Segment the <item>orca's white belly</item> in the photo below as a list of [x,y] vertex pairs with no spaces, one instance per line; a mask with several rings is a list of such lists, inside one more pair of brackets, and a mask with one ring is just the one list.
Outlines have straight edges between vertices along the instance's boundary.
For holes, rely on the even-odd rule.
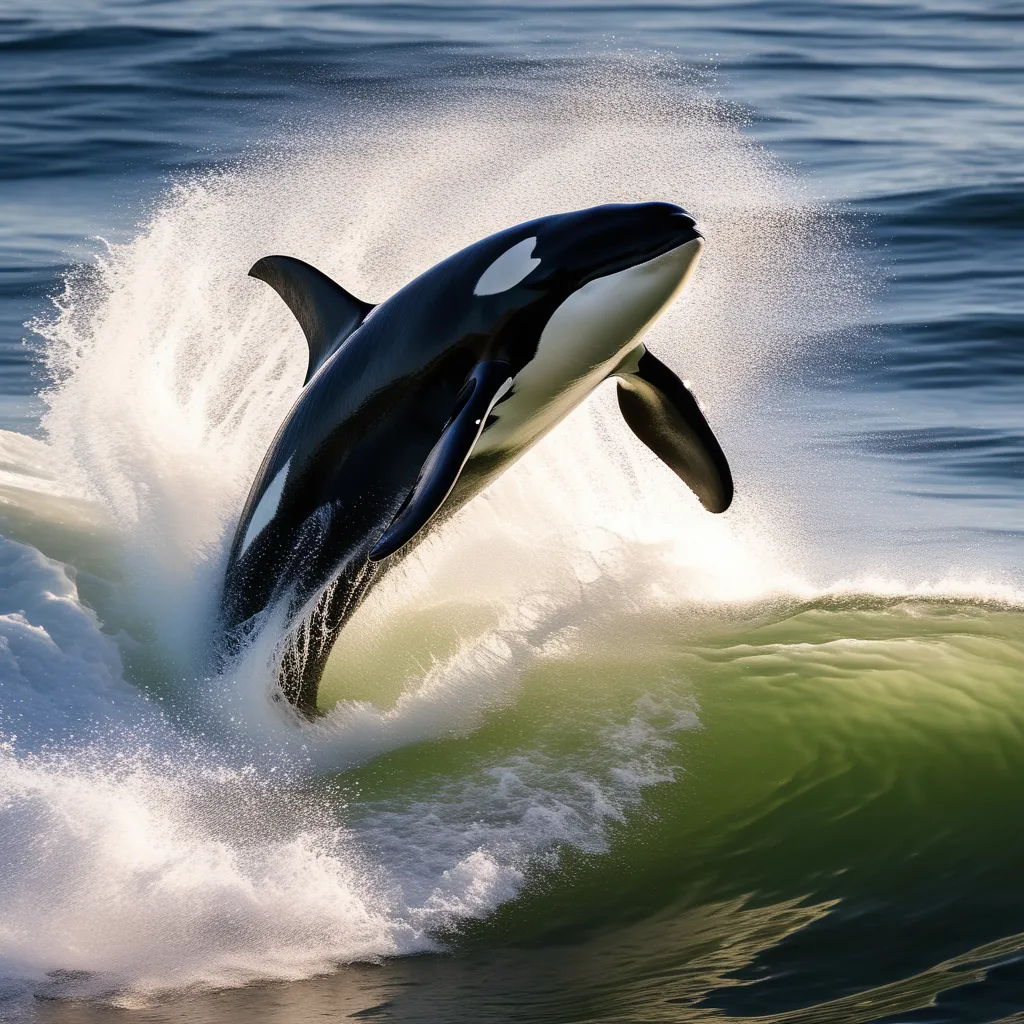
[[650,261],[592,281],[570,295],[554,313],[540,336],[536,354],[515,377],[509,395],[492,409],[494,422],[483,432],[474,449],[474,456],[527,448],[541,438],[581,402],[637,348],[640,336],[685,284],[700,252],[702,241],[697,238]]

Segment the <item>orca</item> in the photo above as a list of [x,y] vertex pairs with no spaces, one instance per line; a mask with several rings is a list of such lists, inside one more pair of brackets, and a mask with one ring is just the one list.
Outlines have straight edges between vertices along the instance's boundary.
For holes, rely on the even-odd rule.
[[237,651],[262,625],[270,611],[283,608],[288,636],[279,670],[280,692],[306,717],[316,715],[319,680],[336,636],[374,584],[438,524],[458,510],[541,439],[608,377],[617,377],[620,412],[634,433],[683,480],[709,512],[723,513],[733,498],[732,476],[725,456],[690,389],[640,340],[646,328],[682,289],[705,244],[693,217],[674,203],[609,204],[536,219],[490,235],[434,265],[379,305],[363,302],[304,261],[280,254],[261,258],[248,273],[273,287],[293,312],[306,337],[309,356],[304,385],[263,460],[245,503],[226,565],[220,612],[227,652]]

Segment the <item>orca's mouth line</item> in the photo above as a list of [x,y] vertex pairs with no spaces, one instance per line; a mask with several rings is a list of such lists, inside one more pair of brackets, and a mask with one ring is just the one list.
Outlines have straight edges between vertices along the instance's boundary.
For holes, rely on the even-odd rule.
[[703,244],[704,236],[694,227],[689,236],[682,241],[676,239],[667,244],[653,255],[637,263],[629,263],[624,266],[612,267],[590,279],[586,283],[612,276],[616,274],[645,267],[665,257],[682,250],[696,241]]
[[641,266],[669,253],[680,249],[696,240],[703,242],[705,238],[695,225],[691,225],[686,231],[682,238],[675,238],[666,243],[666,245],[646,260],[635,266]]

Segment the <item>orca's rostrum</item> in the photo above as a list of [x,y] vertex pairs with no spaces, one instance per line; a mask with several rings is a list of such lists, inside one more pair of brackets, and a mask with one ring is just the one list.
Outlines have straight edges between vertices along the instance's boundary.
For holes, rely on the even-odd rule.
[[530,221],[492,235],[439,262],[378,306],[362,302],[301,259],[265,256],[249,272],[276,289],[298,319],[309,345],[309,362],[303,389],[274,439],[252,486],[228,558],[220,617],[234,649],[272,608],[283,607],[291,636],[280,667],[281,691],[305,714],[315,713],[320,677],[337,634],[374,583],[438,522],[461,507],[548,432],[610,375],[618,377],[618,402],[628,426],[691,488],[708,511],[722,512],[731,504],[733,486],[728,463],[695,399],[680,379],[644,347],[639,337],[686,283],[704,244],[691,215],[669,203],[607,205]]

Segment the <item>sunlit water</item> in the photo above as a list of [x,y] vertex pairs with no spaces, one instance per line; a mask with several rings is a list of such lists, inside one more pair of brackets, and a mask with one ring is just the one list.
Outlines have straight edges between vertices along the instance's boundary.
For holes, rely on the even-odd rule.
[[[267,8],[129,8],[15,13],[4,23],[6,122],[5,427],[0,437],[0,996],[5,1013],[59,1020],[103,1018],[119,1007],[148,1020],[367,1013],[398,1020],[920,1019],[978,1020],[1014,1014],[1024,905],[1017,895],[1024,666],[1019,484],[1021,471],[1019,153],[1008,140],[1021,105],[997,59],[1020,24],[994,7],[987,18],[948,6],[891,16],[903,42],[876,38],[875,9],[756,4],[711,11],[584,9],[292,8],[279,25]],[[372,302],[463,245],[518,220],[595,203],[651,199],[679,201],[694,213],[709,244],[690,289],[649,335],[649,346],[693,383],[733,465],[738,497],[728,515],[713,518],[625,428],[604,389],[387,579],[344,633],[326,674],[320,719],[306,724],[275,699],[273,626],[222,676],[211,672],[211,626],[226,549],[254,473],[303,376],[302,335],[276,295],[244,272],[271,251],[299,255]],[[861,78],[845,49],[877,64]]]

